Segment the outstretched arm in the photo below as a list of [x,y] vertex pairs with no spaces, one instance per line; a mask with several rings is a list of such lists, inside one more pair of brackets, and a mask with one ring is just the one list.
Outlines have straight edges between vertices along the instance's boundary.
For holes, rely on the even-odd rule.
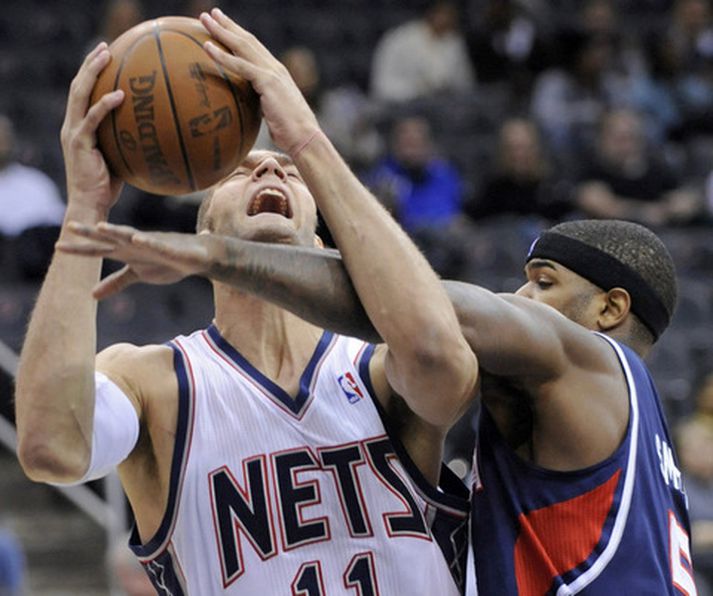
[[[16,416],[19,441],[18,454],[24,470],[34,480],[61,482],[72,481],[82,477],[90,459],[94,405],[94,376],[96,341],[96,303],[90,292],[100,276],[101,258],[83,259],[72,255],[56,253],[50,266],[31,319],[22,351],[17,379],[16,400]],[[90,108],[89,97],[98,75],[111,59],[106,44],[100,44],[87,57],[72,83],[61,138],[65,158],[68,193],[66,221],[71,219],[91,225],[104,220],[119,194],[120,182],[111,178],[101,155],[96,147],[95,130],[101,120],[123,100],[123,92],[117,91],[106,95]],[[72,235],[65,223],[60,236],[64,241]]]
[[197,275],[228,284],[272,302],[314,324],[348,336],[357,337],[377,344],[382,341],[363,309],[337,251],[321,249],[252,242],[220,235],[143,232],[131,227],[104,223],[94,226],[72,223],[71,227],[75,234],[84,238],[59,242],[57,248],[64,252],[92,257],[101,256],[124,262],[126,266],[103,280],[94,288],[94,296],[101,300],[137,282],[160,284],[174,283],[190,275]]

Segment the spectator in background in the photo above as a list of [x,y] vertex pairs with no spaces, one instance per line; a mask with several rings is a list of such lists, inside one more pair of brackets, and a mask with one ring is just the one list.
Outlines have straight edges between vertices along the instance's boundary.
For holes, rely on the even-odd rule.
[[708,0],[677,0],[672,13],[671,25],[665,35],[675,64],[679,73],[675,82],[676,97],[681,107],[683,119],[681,127],[676,133],[677,138],[684,140],[703,134],[713,134],[713,10]]
[[644,46],[648,71],[635,81],[633,91],[633,105],[646,116],[648,137],[655,142],[670,140],[679,143],[684,143],[703,134],[711,135],[713,131],[713,25],[709,3],[701,0],[680,0],[675,4],[667,29],[650,34],[646,39]]
[[123,33],[134,26],[142,22],[145,18],[144,8],[141,0],[107,0],[104,5],[104,9],[97,36],[88,45],[93,48],[101,41],[112,42]]
[[[675,131],[681,131],[684,122],[685,100],[681,93],[683,89],[681,85],[685,76],[683,66],[674,50],[671,40],[661,35],[649,35],[644,44],[644,51],[646,58],[647,69],[632,81],[632,103],[644,120],[647,138],[653,143],[664,144]],[[680,133],[675,134],[680,138]]]
[[462,215],[462,203],[463,181],[461,175],[451,163],[439,155],[432,136],[431,125],[425,117],[418,115],[406,115],[396,118],[391,126],[389,152],[365,177],[365,182],[405,229],[418,243],[435,269],[441,274],[456,277],[464,259],[463,246],[458,239],[464,231],[464,219]]
[[43,276],[52,253],[64,214],[65,206],[57,186],[47,175],[35,168],[19,163],[16,157],[18,143],[12,122],[7,116],[0,114],[0,234],[7,242],[15,245],[14,252],[18,272],[21,277],[29,279],[38,279]]
[[403,102],[442,93],[469,93],[475,89],[475,76],[463,34],[459,30],[459,14],[457,4],[450,0],[437,0],[428,6],[423,16],[407,22],[386,32],[377,45],[373,55],[371,87],[372,94],[375,99],[388,102]]
[[547,143],[558,156],[576,161],[592,146],[598,121],[605,110],[610,107],[625,105],[627,97],[626,83],[612,67],[613,40],[608,36],[593,35],[574,30],[561,32],[558,41],[558,47],[562,62],[560,66],[548,70],[539,75],[534,86],[531,104],[532,116],[540,127]]
[[406,230],[411,232],[428,227],[447,227],[461,215],[462,179],[455,167],[437,154],[429,121],[425,117],[409,115],[397,118],[391,127],[390,140],[390,152],[367,176],[367,181],[372,189]]
[[694,395],[694,416],[707,426],[713,431],[713,373],[709,373],[708,375],[704,376],[697,389]]
[[617,35],[617,15],[616,8],[611,0],[588,0],[583,2],[578,13],[578,24],[581,30],[593,35],[613,36]]
[[[315,113],[322,128],[352,168],[358,171],[362,171],[373,164],[384,152],[384,142],[376,127],[377,111],[374,105],[356,85],[349,84],[332,89],[323,88],[318,60],[314,52],[306,46],[292,46],[282,53],[280,59]],[[267,128],[263,124],[255,147],[274,150]]]
[[305,46],[294,46],[283,53],[281,60],[285,65],[310,105],[315,112],[322,128],[347,162],[357,170],[361,170],[373,164],[377,158],[381,156],[384,150],[382,138],[375,126],[376,112],[372,103],[356,85],[347,85],[331,89],[325,89],[322,84],[318,61],[313,51]]
[[619,12],[616,1],[611,0],[588,0],[583,2],[577,16],[578,26],[586,35],[609,39],[613,45],[615,51],[612,57],[612,68],[618,72],[626,79],[638,76],[645,70],[645,59],[642,53],[640,40],[637,32],[626,31],[626,23],[622,21],[622,16]]
[[708,62],[713,58],[713,16],[710,3],[706,0],[677,0],[672,11],[671,25],[667,32],[676,52],[689,67],[694,69],[703,66],[708,66]]
[[582,174],[576,193],[576,205],[588,216],[601,219],[612,218],[629,220],[656,227],[669,224],[688,223],[701,213],[700,193],[684,186],[669,166],[649,150],[644,136],[641,117],[631,110],[615,110],[608,113],[602,118],[593,159],[589,161]]
[[487,177],[476,199],[467,205],[466,214],[476,220],[491,216],[510,214],[542,217],[552,221],[559,220],[572,210],[571,194],[572,190],[571,184],[556,176],[553,166],[543,147],[538,130],[532,121],[522,118],[510,118],[503,123],[498,136],[498,150],[494,171]]
[[697,574],[697,583],[706,585],[708,591],[713,584],[713,427],[707,424],[700,418],[693,416],[680,424],[677,430],[677,446],[688,499],[691,527],[691,548]]
[[470,58],[478,76],[478,82],[484,84],[505,82],[511,88],[514,99],[529,96],[534,76],[546,68],[550,62],[552,49],[548,39],[539,31],[537,21],[530,16],[523,6],[515,0],[488,0],[484,8],[480,2],[471,11],[483,15],[479,23],[467,34],[467,39]]

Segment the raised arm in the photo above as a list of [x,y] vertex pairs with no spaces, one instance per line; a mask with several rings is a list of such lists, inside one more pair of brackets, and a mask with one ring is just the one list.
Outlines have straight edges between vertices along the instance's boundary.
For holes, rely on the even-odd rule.
[[341,252],[347,270],[362,304],[374,326],[387,345],[386,372],[391,387],[406,400],[411,408],[420,418],[437,427],[448,428],[453,424],[474,392],[477,376],[477,361],[461,334],[454,311],[435,273],[405,233],[353,174],[319,127],[316,118],[285,68],[253,35],[241,28],[218,10],[214,10],[211,16],[204,14],[201,18],[208,31],[234,53],[219,50],[214,44],[207,44],[208,51],[220,64],[248,79],[260,96],[263,114],[276,144],[290,154],[317,203]]
[[[88,259],[58,252],[54,257],[36,303],[22,351],[17,379],[16,410],[20,462],[28,476],[37,481],[67,482],[81,478],[89,463],[94,409],[94,377],[96,342],[96,303],[90,292],[100,276],[101,258]],[[101,120],[123,100],[123,91],[110,93],[90,108],[89,98],[98,74],[111,60],[106,44],[101,44],[88,55],[72,83],[61,137],[65,159],[68,190],[68,204],[65,221],[74,220],[89,225],[105,220],[120,191],[120,182],[111,178],[95,142],[95,130]],[[72,235],[65,222],[60,238],[65,240]]]

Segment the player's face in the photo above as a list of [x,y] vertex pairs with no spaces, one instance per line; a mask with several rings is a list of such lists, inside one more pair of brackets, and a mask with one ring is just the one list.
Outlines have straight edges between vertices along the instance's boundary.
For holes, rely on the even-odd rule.
[[287,156],[268,151],[255,151],[250,153],[240,166],[215,188],[208,213],[211,230],[218,233],[255,241],[307,245],[313,245],[317,216],[315,202],[296,167]]
[[526,283],[518,289],[517,294],[551,306],[573,321],[589,329],[596,330],[598,317],[601,305],[601,299],[606,295],[603,291],[584,278],[558,263],[554,261],[542,259],[534,259],[525,266]]

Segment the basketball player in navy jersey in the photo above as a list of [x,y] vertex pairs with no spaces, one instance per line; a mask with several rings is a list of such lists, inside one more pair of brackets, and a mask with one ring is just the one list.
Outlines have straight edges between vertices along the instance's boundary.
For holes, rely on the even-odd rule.
[[[21,356],[16,395],[19,460],[30,479],[63,484],[98,478],[116,465],[137,522],[130,543],[160,594],[291,594],[301,596],[427,594],[456,596],[462,592],[467,518],[467,493],[460,494],[440,463],[445,433],[472,399],[478,378],[477,362],[461,332],[455,312],[439,280],[411,242],[349,170],[318,127],[316,119],[285,69],[266,49],[219,12],[201,16],[205,27],[239,55],[206,48],[224,67],[246,74],[259,94],[273,140],[290,155],[253,151],[236,171],[214,188],[199,215],[198,230],[263,243],[315,247],[316,199],[336,239],[345,246],[359,247],[346,262],[352,281],[385,345],[378,347],[327,332],[278,307],[221,282],[214,283],[215,319],[209,327],[158,346],[113,345],[96,355],[96,303],[91,291],[99,276],[102,260],[56,252],[38,298]],[[121,187],[110,175],[96,145],[95,131],[100,121],[123,100],[121,92],[110,93],[89,108],[89,96],[98,75],[111,58],[103,43],[87,56],[71,87],[62,134],[68,189],[67,218],[80,227],[105,222]],[[60,242],[72,243],[73,229],[65,223]],[[400,276],[382,276],[407,262]]]
[[[529,251],[525,270],[527,281],[515,295],[497,295],[474,285],[445,282],[468,342],[479,358],[483,408],[475,457],[472,525],[479,594],[487,595],[596,594],[694,594],[685,492],[658,396],[642,359],[668,325],[676,302],[676,278],[671,258],[657,236],[639,225],[619,221],[583,221],[560,224],[542,235]],[[82,254],[99,254],[125,261],[128,266],[95,289],[98,297],[109,295],[136,281],[168,282],[194,273],[223,281],[269,299],[324,327],[375,340],[379,339],[359,303],[365,291],[355,294],[338,257],[318,250],[253,244],[214,235],[149,234],[128,228],[78,226],[76,230],[92,242],[64,248]],[[398,277],[409,265],[403,262],[377,278]],[[344,238],[336,240],[345,256],[359,245]],[[354,214],[354,225],[360,226],[360,214]]]

